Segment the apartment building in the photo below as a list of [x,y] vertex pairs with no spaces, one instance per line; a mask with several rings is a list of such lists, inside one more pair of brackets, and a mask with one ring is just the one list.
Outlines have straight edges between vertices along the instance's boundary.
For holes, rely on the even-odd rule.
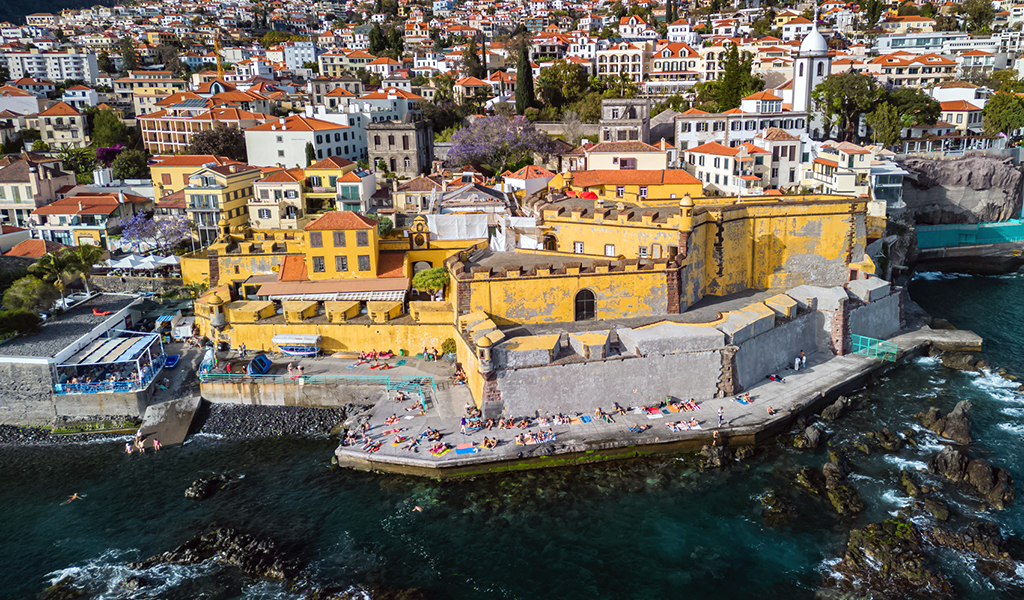
[[248,203],[249,222],[256,229],[301,229],[309,220],[309,213],[306,204],[305,193],[307,189],[306,178],[303,169],[295,168],[275,172],[255,182],[253,196]]
[[172,71],[132,71],[128,77],[116,79],[113,83],[114,90],[120,104],[124,106],[131,106],[136,116],[141,116],[158,111],[158,102],[176,93],[186,91],[186,82],[173,76]]
[[902,86],[922,88],[926,88],[952,79],[956,76],[957,62],[951,59],[935,54],[929,53],[917,55],[906,52],[897,52],[868,60],[864,66],[864,72],[872,76],[882,85]]
[[255,182],[261,178],[262,174],[259,168],[248,165],[233,164],[231,165],[202,167],[189,176],[188,185],[184,190],[187,215],[195,226],[200,244],[205,246],[217,238],[220,221],[225,219],[229,227],[243,226],[249,219],[248,203],[253,197]]
[[38,120],[42,141],[48,144],[53,151],[65,148],[85,148],[89,143],[86,131],[86,116],[73,107],[63,102],[59,102],[38,114]]
[[75,178],[73,174],[62,171],[53,164],[35,161],[31,157],[12,161],[0,168],[0,224],[22,227],[29,226],[31,212],[58,199],[57,192],[62,186],[75,186]]
[[198,170],[207,166],[245,165],[243,163],[223,156],[207,155],[178,155],[176,156],[155,156],[150,159],[150,169],[155,198],[160,199],[183,190],[188,186],[190,176]]
[[34,49],[25,52],[7,51],[0,53],[0,63],[7,65],[11,81],[26,77],[56,81],[80,79],[92,84],[100,74],[96,54],[87,53],[51,51],[47,52]]
[[217,107],[207,108],[207,102],[202,99],[191,99],[168,106],[161,110],[137,118],[145,148],[153,154],[172,154],[185,152],[196,133],[222,126],[238,128],[242,130],[262,124],[274,119],[271,115],[250,112],[236,108]]
[[361,152],[355,140],[355,135],[349,126],[299,115],[271,121],[245,130],[248,163],[257,166],[283,166],[300,167],[307,164],[306,145],[312,144],[316,160],[332,156],[339,156],[359,161]]
[[759,195],[763,193],[765,181],[771,169],[771,152],[747,142],[734,147],[724,145],[717,142],[709,142],[683,151],[682,160],[685,169],[703,183],[705,190],[725,195],[736,196]]
[[597,72],[598,76],[618,77],[621,73],[625,73],[635,82],[639,83],[645,81],[650,60],[653,53],[653,43],[648,41],[628,42],[623,41],[613,44],[605,49],[601,49],[596,51]]
[[154,203],[151,199],[133,194],[82,192],[72,196],[66,197],[31,211],[31,229],[43,240],[56,242],[70,246],[93,245],[110,248],[110,237],[121,229],[123,219],[129,218],[137,213],[152,210]]

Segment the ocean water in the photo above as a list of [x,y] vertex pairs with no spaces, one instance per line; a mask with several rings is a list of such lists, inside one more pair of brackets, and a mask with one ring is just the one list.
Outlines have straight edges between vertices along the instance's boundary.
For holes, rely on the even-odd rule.
[[[464,599],[503,598],[643,598],[812,599],[842,551],[849,528],[890,516],[911,501],[898,483],[900,468],[914,471],[922,480],[941,483],[925,472],[927,459],[944,444],[917,425],[912,415],[933,405],[948,411],[961,398],[974,401],[974,453],[1008,469],[1024,483],[1024,396],[1014,391],[1019,384],[994,369],[1024,375],[1024,323],[1017,319],[1019,298],[1024,297],[1024,277],[950,277],[927,275],[911,284],[911,294],[929,313],[983,334],[992,371],[978,375],[945,370],[935,359],[921,358],[858,394],[864,407],[828,427],[834,443],[848,442],[869,429],[917,430],[920,446],[894,453],[851,454],[852,480],[868,507],[854,520],[838,519],[824,503],[793,488],[794,473],[803,466],[821,466],[825,453],[791,450],[781,440],[760,449],[756,458],[722,471],[700,473],[689,457],[667,457],[448,482],[360,473],[329,467],[334,441],[322,439],[231,440],[200,434],[181,447],[156,454],[125,456],[118,441],[51,448],[1,448],[0,458],[0,598],[32,598],[51,583],[71,574],[89,598],[302,598],[302,588],[251,579],[218,563],[133,570],[127,563],[171,549],[215,523],[275,538],[304,564],[302,579],[316,585],[417,587],[429,598]],[[961,599],[1024,598],[1024,577],[995,586],[976,572],[970,559],[951,554],[936,565],[956,582]],[[954,526],[976,516],[997,521],[1008,536],[1024,536],[1024,500],[1003,511],[985,511],[972,496],[943,484],[943,497],[954,511]],[[183,491],[197,477],[224,471],[237,477],[228,488],[202,503],[184,498]],[[770,489],[793,504],[796,516],[789,525],[775,528],[764,525],[759,497]],[[130,592],[121,583],[135,575],[147,584]],[[85,498],[62,507],[61,502],[75,491]]]

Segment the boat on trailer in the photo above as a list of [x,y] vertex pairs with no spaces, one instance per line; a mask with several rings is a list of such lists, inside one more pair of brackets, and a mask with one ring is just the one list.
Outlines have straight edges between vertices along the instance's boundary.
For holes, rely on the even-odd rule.
[[321,336],[318,334],[278,334],[273,336],[272,341],[280,352],[287,355],[303,357],[316,356],[320,354]]

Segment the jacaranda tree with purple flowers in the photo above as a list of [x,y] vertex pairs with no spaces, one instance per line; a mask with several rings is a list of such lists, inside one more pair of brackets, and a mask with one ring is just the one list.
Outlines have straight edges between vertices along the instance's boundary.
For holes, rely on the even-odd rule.
[[160,251],[169,251],[188,238],[194,226],[192,222],[184,215],[165,216],[155,217],[150,213],[141,212],[121,221],[122,230],[121,235],[122,246],[126,246],[135,251],[140,251],[151,248]]
[[553,143],[548,137],[534,128],[533,123],[521,116],[493,116],[478,119],[470,126],[454,133],[451,139],[452,145],[447,158],[447,163],[452,166],[471,165],[475,167],[484,167],[496,173],[500,173],[516,164],[531,158],[534,153],[546,153],[552,151]]
[[104,147],[96,148],[96,157],[98,162],[102,163],[105,167],[109,167],[117,156],[125,149],[125,144],[117,144],[111,147]]

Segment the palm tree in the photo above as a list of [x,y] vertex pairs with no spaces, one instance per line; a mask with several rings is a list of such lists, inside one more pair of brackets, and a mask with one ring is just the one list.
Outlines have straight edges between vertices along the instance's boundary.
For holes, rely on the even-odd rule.
[[103,260],[107,253],[102,247],[88,244],[84,244],[77,247],[70,253],[76,269],[81,277],[85,287],[86,295],[90,294],[89,280],[90,280],[92,267],[98,264]]
[[70,250],[64,249],[45,254],[34,264],[30,266],[29,270],[45,279],[50,280],[60,293],[62,307],[64,303],[64,291],[66,287],[75,278],[77,271],[77,266]]
[[191,295],[194,300],[198,299],[199,297],[209,289],[209,284],[206,282],[192,282],[184,285],[187,290],[188,289]]

